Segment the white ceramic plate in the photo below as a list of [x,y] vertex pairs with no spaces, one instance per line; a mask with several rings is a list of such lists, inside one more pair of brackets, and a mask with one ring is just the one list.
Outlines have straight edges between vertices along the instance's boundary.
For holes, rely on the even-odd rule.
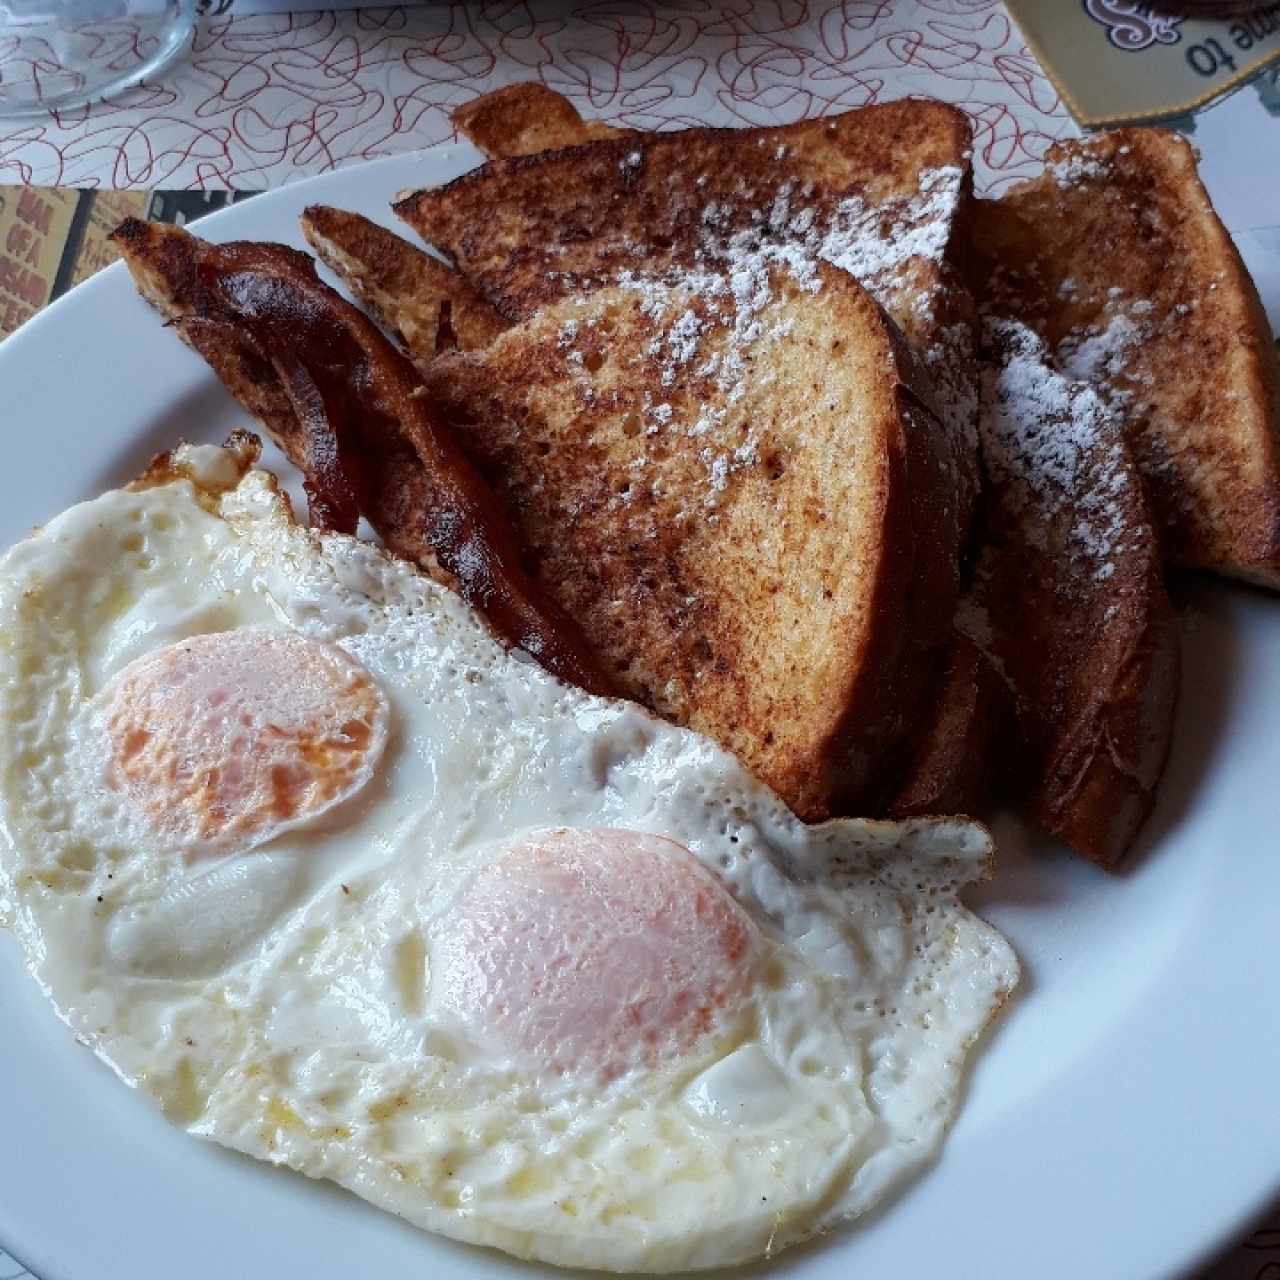
[[[1026,965],[1022,992],[981,1055],[943,1159],[873,1221],[778,1260],[768,1275],[824,1280],[861,1276],[1131,1280],[1188,1267],[1261,1208],[1280,1185],[1280,975],[1276,972],[1280,860],[1275,824],[1280,757],[1280,601],[1240,589],[1192,587],[1178,734],[1158,809],[1126,874],[1112,878],[1058,852],[1028,849],[1016,829],[1000,830],[1001,874],[974,902],[1014,941]],[[45,1280],[259,1280],[410,1276],[478,1280],[548,1273],[426,1236],[340,1191],[197,1142],[168,1126],[71,1038],[25,973],[7,934],[0,947],[0,1240]],[[7,544],[56,511],[127,479],[178,437],[215,441],[242,417],[209,372],[136,297],[123,267],[112,267],[40,316],[0,347],[4,458],[0,543]],[[200,223],[211,239],[248,237],[300,242],[295,216],[313,200],[360,210],[393,226],[387,200],[400,188],[445,180],[476,162],[470,148],[447,148],[330,174],[245,203]]]

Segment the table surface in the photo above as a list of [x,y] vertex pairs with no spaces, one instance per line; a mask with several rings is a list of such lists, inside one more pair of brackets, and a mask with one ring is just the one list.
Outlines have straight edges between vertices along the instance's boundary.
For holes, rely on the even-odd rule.
[[[980,191],[993,192],[1038,171],[1047,145],[1078,130],[998,0],[688,0],[684,3],[506,3],[432,4],[386,9],[218,19],[198,28],[190,55],[158,79],[111,102],[19,124],[0,121],[0,182],[147,189],[261,189],[352,163],[454,140],[450,110],[483,92],[520,80],[537,79],[572,98],[583,114],[636,128],[771,124],[837,112],[902,95],[937,96],[965,108],[975,123],[975,177]],[[1189,124],[1204,152],[1204,171],[1219,208],[1232,231],[1280,236],[1280,188],[1260,187],[1259,171],[1240,151],[1278,101],[1274,93],[1245,91]],[[1204,1271],[1200,1280],[1280,1280],[1280,1207],[1271,1221]],[[0,1248],[0,1280],[16,1280],[29,1274]]]
[[976,159],[984,181],[1000,186],[1036,171],[1045,146],[1075,128],[998,0],[846,0],[842,3],[757,0],[569,4],[541,3],[433,4],[403,8],[221,19],[199,27],[190,57],[153,84],[126,93],[111,104],[61,113],[56,119],[0,125],[0,180],[41,185],[264,188],[341,165],[450,140],[449,110],[478,94],[516,80],[538,79],[580,101],[591,114],[639,128],[703,124],[752,125],[831,113],[906,94],[940,96],[966,107],[977,124]]

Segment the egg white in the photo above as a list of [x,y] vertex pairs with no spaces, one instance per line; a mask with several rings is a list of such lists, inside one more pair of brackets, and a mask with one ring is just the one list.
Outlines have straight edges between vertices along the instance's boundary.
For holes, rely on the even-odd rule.
[[[0,561],[0,911],[62,1017],[124,1080],[156,1098],[173,1124],[255,1156],[334,1181],[432,1231],[562,1265],[657,1271],[730,1264],[759,1256],[865,1211],[936,1152],[956,1102],[966,1051],[1017,982],[1017,961],[1002,938],[958,903],[958,887],[985,874],[991,846],[982,828],[961,821],[804,825],[714,743],[624,704],[566,688],[522,655],[505,652],[459,598],[370,545],[297,527],[272,478],[230,450],[182,449],[164,482],[109,494],[62,514]],[[432,1005],[433,944],[470,877],[518,835],[554,826],[630,828],[675,839],[719,877],[760,928],[762,953],[750,997],[687,1055],[610,1079],[532,1071],[472,1043]],[[391,702],[391,738],[375,779],[354,799],[255,850],[194,862],[152,847],[93,767],[94,697],[137,655],[199,633],[269,625],[339,644],[370,671]]]

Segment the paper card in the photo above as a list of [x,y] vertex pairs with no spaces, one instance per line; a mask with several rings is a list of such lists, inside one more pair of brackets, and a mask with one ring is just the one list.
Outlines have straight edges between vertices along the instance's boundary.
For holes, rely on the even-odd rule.
[[74,223],[80,197],[74,190],[0,186],[0,335],[10,332],[45,306],[54,294],[63,257],[63,250]]
[[1206,20],[1167,15],[1137,0],[1007,0],[1007,7],[1076,119],[1085,126],[1164,119],[1183,115],[1239,85],[1280,56],[1280,3],[1264,4],[1233,19]]

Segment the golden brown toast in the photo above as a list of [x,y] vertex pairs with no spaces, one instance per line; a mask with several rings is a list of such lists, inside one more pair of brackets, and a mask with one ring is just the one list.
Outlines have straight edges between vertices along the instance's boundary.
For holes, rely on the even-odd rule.
[[849,275],[820,264],[742,258],[737,276],[671,270],[658,277],[635,277],[551,302],[479,350],[446,353],[428,364],[427,384],[485,477],[505,499],[536,579],[581,626],[611,681],[625,694],[720,741],[809,821],[861,806],[878,807],[911,731],[903,713],[949,630],[955,601],[955,536],[940,429],[913,386],[919,375],[897,332]]
[[1280,414],[1271,334],[1257,294],[1197,175],[1192,148],[1176,135],[1157,129],[1126,129],[1050,148],[1045,174],[1020,185],[995,202],[979,202],[973,230],[981,271],[990,281],[990,297],[1002,313],[1020,316],[1045,339],[1062,369],[1104,392],[1122,411],[1127,439],[1145,479],[1166,552],[1172,563],[1211,570],[1280,588]]
[[994,657],[1013,691],[1018,735],[1008,761],[1014,782],[1009,798],[1050,832],[1103,867],[1115,866],[1148,814],[1169,747],[1178,677],[1178,635],[1163,583],[1162,562],[1140,475],[1126,444],[1120,417],[1101,394],[1051,367],[1048,348],[1021,321],[991,317],[985,327],[987,365],[980,421],[986,487],[980,557],[974,584],[958,615],[958,623],[979,647]]
[[454,110],[451,118],[457,130],[489,157],[526,155],[580,145],[588,142],[629,136],[629,131],[617,129],[596,121],[585,121],[567,99],[538,83],[521,83],[486,94]]
[[521,564],[521,551],[493,495],[447,431],[413,367],[359,311],[318,280],[311,258],[279,244],[209,244],[175,227],[128,218],[112,235],[141,293],[208,363],[304,474],[314,521],[352,533],[362,512],[392,550],[440,576],[483,612],[500,636],[530,653],[563,679],[600,693],[609,689],[577,629],[535,585]]

